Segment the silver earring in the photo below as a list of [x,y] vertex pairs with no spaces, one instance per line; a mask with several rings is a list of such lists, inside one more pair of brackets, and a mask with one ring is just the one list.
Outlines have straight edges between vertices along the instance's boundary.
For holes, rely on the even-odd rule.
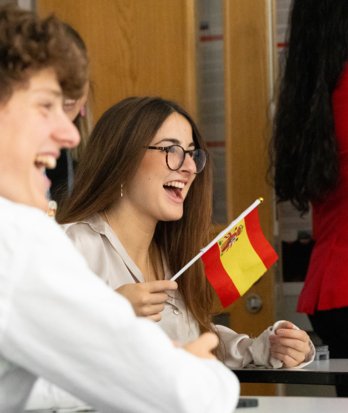
[[122,199],[123,195],[123,184],[121,184],[120,189],[120,196]]

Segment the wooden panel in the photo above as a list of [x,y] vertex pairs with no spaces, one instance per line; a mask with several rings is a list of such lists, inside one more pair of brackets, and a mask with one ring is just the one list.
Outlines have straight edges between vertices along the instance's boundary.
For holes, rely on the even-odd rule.
[[[226,136],[226,156],[227,208],[229,220],[233,219],[259,196],[264,197],[265,201],[259,208],[261,224],[267,238],[271,241],[273,236],[272,223],[272,192],[266,181],[266,176],[268,164],[267,143],[270,130],[270,124],[268,115],[270,98],[270,80],[269,71],[271,62],[269,58],[269,0],[224,0],[225,80]],[[247,332],[254,337],[274,322],[274,286],[273,273],[271,269],[247,294],[228,309],[232,328],[240,332]],[[256,293],[262,298],[263,306],[260,312],[252,314],[246,310],[246,299],[250,293]],[[275,390],[275,386],[255,385],[242,385],[243,394],[272,394]]]
[[86,41],[90,54],[95,95],[94,111],[96,119],[108,107],[124,97],[135,95],[157,95],[175,100],[184,105],[192,115],[196,115],[196,56],[195,13],[194,0],[177,0],[173,1],[153,0],[73,0],[37,0],[37,11],[43,15],[52,12],[75,27]]

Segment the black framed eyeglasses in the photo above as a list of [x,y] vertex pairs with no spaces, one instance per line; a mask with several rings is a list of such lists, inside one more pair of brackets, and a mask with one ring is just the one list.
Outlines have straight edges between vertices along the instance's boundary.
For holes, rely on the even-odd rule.
[[175,144],[168,146],[145,146],[144,149],[154,150],[158,150],[166,153],[166,162],[167,166],[170,170],[175,171],[179,170],[182,166],[185,160],[186,154],[187,154],[194,160],[196,167],[196,174],[200,173],[204,169],[206,162],[207,156],[205,151],[201,149],[192,149],[186,150],[180,145]]

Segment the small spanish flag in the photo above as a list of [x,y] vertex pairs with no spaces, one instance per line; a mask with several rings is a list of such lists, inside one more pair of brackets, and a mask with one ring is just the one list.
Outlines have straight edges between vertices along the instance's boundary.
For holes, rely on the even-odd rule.
[[201,257],[205,268],[205,273],[209,281],[216,292],[223,306],[227,307],[246,292],[276,261],[278,257],[276,253],[264,236],[260,226],[258,214],[256,206],[262,201],[254,201],[258,204],[249,207],[250,212],[240,215],[241,219],[235,221],[215,238],[216,242],[213,245],[209,244],[209,249],[205,248]]

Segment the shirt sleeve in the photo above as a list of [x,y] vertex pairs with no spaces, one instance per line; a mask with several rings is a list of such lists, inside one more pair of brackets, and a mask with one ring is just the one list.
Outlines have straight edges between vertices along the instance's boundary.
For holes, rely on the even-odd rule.
[[17,214],[13,223],[2,220],[1,227],[6,230],[0,232],[1,256],[7,264],[6,271],[0,270],[0,289],[3,300],[0,311],[0,351],[3,357],[69,392],[99,410],[105,412],[132,412],[151,413],[158,412],[179,413],[229,413],[234,410],[238,399],[239,384],[234,374],[216,360],[202,360],[175,346],[156,324],[146,319],[136,318],[128,301],[107,287],[89,268],[60,228],[41,213],[34,213],[21,217]]
[[[231,368],[240,368],[245,367],[250,364],[271,368],[279,368],[283,367],[283,363],[270,355],[270,343],[269,339],[270,335],[274,334],[276,330],[283,321],[284,320],[279,320],[272,326],[263,331],[257,338],[251,338],[245,334],[239,334],[225,326],[217,325],[216,328],[221,339],[222,345],[221,350],[225,357],[224,363]],[[314,360],[315,350],[313,343],[311,341],[310,344],[311,350],[305,361],[295,368],[302,368]]]

